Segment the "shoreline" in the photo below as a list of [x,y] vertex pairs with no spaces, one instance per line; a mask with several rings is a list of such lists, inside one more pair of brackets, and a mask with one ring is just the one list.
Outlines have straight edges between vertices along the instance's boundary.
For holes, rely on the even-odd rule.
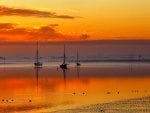
[[150,113],[150,96],[146,96],[148,97],[143,97],[131,99],[129,99],[118,101],[107,103],[94,104],[86,106],[83,106],[71,109],[62,110],[50,112],[48,113]]

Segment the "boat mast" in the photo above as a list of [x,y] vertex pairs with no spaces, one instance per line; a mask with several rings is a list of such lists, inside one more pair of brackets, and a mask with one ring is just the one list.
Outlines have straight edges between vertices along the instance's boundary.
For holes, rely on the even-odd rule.
[[78,52],[78,48],[77,50],[77,63],[79,63],[79,61],[78,56],[79,58]]
[[38,40],[37,42],[37,46],[36,59],[36,63],[40,62],[39,61],[39,55],[38,44]]
[[64,46],[64,59],[63,64],[67,63],[66,62],[66,57],[65,48],[65,44]]

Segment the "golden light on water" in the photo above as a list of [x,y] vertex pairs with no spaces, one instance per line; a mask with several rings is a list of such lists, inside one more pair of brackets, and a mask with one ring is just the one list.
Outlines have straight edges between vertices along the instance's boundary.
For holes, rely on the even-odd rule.
[[[55,67],[49,68],[48,67],[41,69],[35,69],[26,67],[28,68],[18,68],[11,69],[13,68],[5,69],[1,68],[0,91],[1,102],[0,103],[1,108],[5,111],[13,112],[18,111],[16,112],[28,111],[32,112],[47,111],[47,112],[60,109],[71,108],[84,105],[100,103],[109,102],[126,99],[139,97],[148,96],[150,92],[149,85],[150,79],[147,75],[143,75],[146,77],[135,76],[139,72],[143,69],[143,67],[139,71],[136,67],[134,72],[131,72],[135,77],[128,77],[129,72],[126,76],[122,76],[123,70],[115,68],[108,68],[112,71],[115,70],[119,71],[120,75],[114,75],[109,73],[97,71],[97,73],[93,73],[95,69],[95,71],[101,68],[95,68],[81,67],[80,69],[74,68],[65,72],[65,73],[61,70],[57,71]],[[102,75],[108,74],[106,77]],[[102,76],[96,76],[100,74]]]

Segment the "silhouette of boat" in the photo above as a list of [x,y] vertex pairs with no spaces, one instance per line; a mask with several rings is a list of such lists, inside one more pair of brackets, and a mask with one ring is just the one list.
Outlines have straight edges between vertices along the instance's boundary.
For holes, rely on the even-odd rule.
[[38,45],[38,41],[37,43],[37,47],[36,56],[36,60],[34,64],[36,68],[41,67],[42,67],[43,63],[39,61],[39,54]]
[[77,58],[76,65],[78,66],[82,65],[79,63],[79,58],[78,49],[77,51]]
[[65,44],[64,47],[64,51],[63,62],[60,66],[60,68],[65,69],[67,69],[67,65],[69,64],[66,64],[66,57],[65,48]]

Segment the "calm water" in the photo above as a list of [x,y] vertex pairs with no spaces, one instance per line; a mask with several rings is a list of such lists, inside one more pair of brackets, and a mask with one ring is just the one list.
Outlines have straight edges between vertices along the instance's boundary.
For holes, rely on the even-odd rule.
[[[150,46],[150,41],[146,40],[147,41],[99,41],[79,42],[66,42],[66,49],[67,61],[71,62],[76,60],[76,53],[78,48],[79,54],[79,59],[82,61],[87,62],[91,61],[108,60],[119,60],[124,59],[128,60],[128,59],[132,60],[135,59],[139,60],[146,59],[150,60],[150,54],[149,50]],[[14,62],[33,62],[35,58],[36,47],[36,43],[0,43],[0,63],[3,63],[3,57],[5,57],[7,63]],[[44,62],[54,62],[58,61],[58,62],[62,61],[63,51],[63,47],[64,43],[62,42],[52,42],[50,43],[39,43],[39,52],[41,57],[40,61],[41,60]]]
[[35,69],[31,63],[27,63],[25,64],[21,63],[0,65],[0,110],[4,112],[18,113],[31,112],[29,113],[47,112],[62,109],[91,104],[109,102],[113,101],[118,100],[133,98],[144,96],[150,96],[150,63],[112,63],[108,62],[102,63],[104,62],[98,63],[83,63],[82,66],[77,68],[74,64],[70,64],[68,70],[64,70],[58,69],[57,71],[57,66],[61,63],[54,63],[49,63],[45,64],[43,68]]

